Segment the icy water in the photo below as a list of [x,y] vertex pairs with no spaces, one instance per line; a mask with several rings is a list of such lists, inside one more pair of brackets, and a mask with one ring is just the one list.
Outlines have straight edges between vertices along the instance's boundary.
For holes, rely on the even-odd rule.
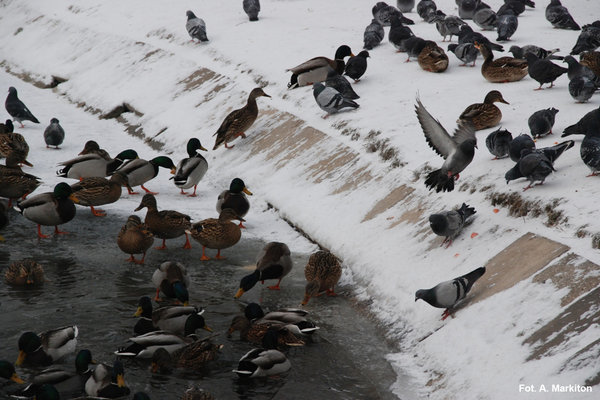
[[[124,358],[126,382],[133,392],[146,391],[152,399],[180,399],[186,388],[196,384],[221,399],[396,399],[389,389],[398,377],[383,357],[394,350],[387,345],[377,326],[355,305],[350,288],[338,288],[339,296],[312,299],[306,308],[312,318],[320,327],[314,342],[304,347],[290,349],[288,355],[293,368],[282,376],[250,381],[240,380],[232,371],[241,356],[251,349],[251,344],[239,341],[239,332],[231,338],[226,338],[226,331],[233,317],[241,312],[246,302],[257,301],[268,311],[282,307],[299,307],[305,284],[303,270],[309,255],[295,253],[291,245],[294,262],[292,273],[282,281],[282,291],[270,291],[259,284],[239,300],[233,299],[241,278],[253,269],[256,256],[265,243],[245,237],[234,247],[223,252],[227,260],[200,262],[201,246],[192,241],[192,250],[182,250],[183,238],[167,241],[168,251],[149,250],[145,265],[134,265],[124,262],[125,256],[116,245],[116,235],[129,214],[117,214],[113,211],[105,218],[93,217],[87,209],[78,207],[76,220],[64,226],[72,234],[41,240],[36,239],[35,225],[11,210],[11,223],[2,233],[7,240],[0,244],[0,266],[5,267],[12,261],[31,256],[44,265],[47,282],[39,288],[27,289],[12,288],[5,283],[3,269],[0,287],[0,359],[17,360],[17,340],[23,331],[30,330],[38,332],[66,325],[78,325],[80,333],[78,349],[89,348],[95,360],[110,363],[114,360],[113,351],[125,344],[137,319],[133,317],[139,297],[155,293],[150,277],[158,264],[167,260],[182,261],[187,267],[191,278],[190,303],[204,307],[207,324],[219,335],[212,340],[224,345],[218,360],[209,364],[204,375],[191,375],[177,369],[173,375],[153,375],[149,370],[149,362]],[[61,362],[70,368],[75,360],[72,356]],[[20,369],[19,374],[25,379],[32,371]],[[0,388],[0,399],[11,388]],[[43,232],[50,233],[52,229],[46,227]]]

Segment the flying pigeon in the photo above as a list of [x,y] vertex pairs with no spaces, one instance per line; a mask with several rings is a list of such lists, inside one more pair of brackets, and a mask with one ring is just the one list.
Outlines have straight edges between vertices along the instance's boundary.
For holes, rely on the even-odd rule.
[[415,297],[415,301],[422,299],[434,307],[439,308],[447,308],[442,315],[442,320],[445,320],[451,313],[454,306],[461,300],[465,298],[473,285],[486,271],[485,267],[480,267],[464,275],[451,280],[440,283],[434,287],[429,289],[421,289],[416,292]]
[[44,138],[47,148],[54,145],[58,150],[58,146],[62,144],[65,136],[65,133],[57,118],[52,118],[49,126],[45,129],[44,134]]
[[414,35],[411,29],[403,24],[398,17],[394,15],[390,18],[391,22],[391,26],[390,30],[388,34],[388,39],[394,46],[398,52],[406,52],[404,41]]
[[354,100],[360,98],[360,97],[353,89],[349,81],[343,76],[337,73],[333,68],[329,68],[327,76],[325,83],[327,87],[331,87],[335,89],[342,94],[343,97]]
[[582,117],[577,123],[570,126],[564,129],[563,137],[570,135],[576,135],[581,134],[585,135],[591,133],[600,132],[600,106],[598,108],[589,112]]
[[499,159],[503,158],[508,157],[509,153],[509,145],[512,140],[512,134],[508,130],[499,128],[489,134],[486,138],[486,146],[492,155],[496,157],[493,159]]
[[464,63],[459,66],[465,66],[471,63],[471,67],[475,66],[475,62],[477,57],[480,53],[478,49],[471,43],[464,43],[460,44],[448,44],[448,50],[454,53],[457,58]]
[[555,120],[555,115],[560,111],[554,108],[549,108],[534,112],[528,119],[528,124],[531,134],[533,138],[539,138],[546,135],[552,134],[552,128],[554,124]]
[[563,6],[559,0],[551,0],[547,7],[546,6],[545,15],[546,19],[551,23],[553,27],[561,29],[579,30],[581,29],[570,14],[567,8]]
[[590,99],[597,89],[596,85],[594,83],[590,78],[579,76],[569,81],[568,89],[571,96],[579,103],[585,103]]
[[27,120],[35,123],[39,123],[39,120],[34,116],[23,102],[18,98],[17,91],[14,87],[10,86],[8,91],[8,95],[5,102],[5,107],[7,111],[14,121],[18,122],[21,126],[22,129],[25,126],[21,122]]
[[368,50],[372,50],[372,49],[380,44],[384,37],[385,33],[382,25],[375,19],[373,19],[370,25],[366,27],[363,38],[364,42],[364,48]]
[[204,21],[200,18],[196,17],[194,13],[188,10],[186,13],[187,17],[186,28],[188,33],[193,40],[195,38],[203,42],[208,41],[206,33],[206,25]]
[[322,118],[326,118],[331,114],[333,114],[349,108],[355,109],[359,107],[359,104],[350,99],[346,98],[339,92],[335,89],[331,87],[326,87],[320,82],[313,83],[313,95],[319,107],[328,113]]
[[512,161],[518,162],[521,156],[522,149],[530,149],[532,150],[536,148],[535,143],[532,137],[526,134],[521,134],[513,139],[509,144],[509,156]]
[[526,53],[525,58],[528,64],[528,75],[539,83],[539,87],[533,90],[542,90],[542,85],[546,83],[550,83],[549,89],[552,88],[556,79],[568,71],[568,69],[553,63],[548,59],[539,59],[534,53]]
[[435,188],[436,192],[445,191],[452,191],[454,188],[454,180],[459,179],[459,173],[463,171],[472,161],[477,144],[474,127],[469,123],[460,123],[453,136],[450,136],[443,126],[428,112],[417,97],[416,114],[426,139],[431,148],[445,159],[445,161],[440,169],[430,172],[425,180],[425,184],[430,190]]
[[489,8],[483,8],[477,11],[476,11],[472,18],[474,23],[478,26],[483,30],[492,30],[496,29],[497,16],[496,12]]
[[363,50],[355,56],[349,58],[346,64],[345,69],[344,75],[346,75],[358,82],[362,76],[366,72],[367,66],[367,58],[371,58],[367,50]]
[[542,59],[547,59],[563,60],[565,57],[553,55],[561,49],[557,49],[559,48],[548,50],[535,45],[526,45],[522,47],[516,45],[510,46],[509,52],[512,53],[513,57],[519,59],[525,59],[525,55],[528,53],[533,53],[537,58]]
[[456,210],[444,211],[430,215],[429,220],[430,226],[436,235],[445,237],[441,245],[446,244],[447,249],[452,243],[454,239],[462,230],[469,217],[476,213],[475,209],[463,203],[460,209]]
[[502,12],[499,11],[497,15],[497,30],[498,34],[497,41],[508,41],[516,31],[518,27],[518,19],[515,13],[512,9],[508,8]]
[[588,51],[597,49],[600,45],[600,20],[590,24],[584,26],[576,41],[576,43],[572,50],[570,54],[575,55],[579,54],[584,51]]
[[243,6],[244,12],[248,15],[249,19],[249,21],[258,21],[258,15],[260,11],[260,4],[259,0],[243,0]]

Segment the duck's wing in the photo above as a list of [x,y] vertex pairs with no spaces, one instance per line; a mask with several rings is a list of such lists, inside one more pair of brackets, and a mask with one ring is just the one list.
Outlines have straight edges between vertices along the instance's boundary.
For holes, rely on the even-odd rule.
[[285,70],[294,73],[292,74],[297,74],[308,71],[318,68],[324,67],[333,63],[333,61],[324,56],[320,56],[311,59],[295,67]]

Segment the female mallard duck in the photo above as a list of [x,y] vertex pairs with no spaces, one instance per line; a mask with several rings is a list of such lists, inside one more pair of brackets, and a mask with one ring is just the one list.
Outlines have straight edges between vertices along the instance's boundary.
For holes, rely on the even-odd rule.
[[0,133],[14,132],[14,126],[12,122],[12,120],[8,119],[4,121],[6,122],[4,123],[0,123]]
[[245,221],[235,213],[232,209],[226,208],[220,214],[218,219],[211,218],[200,221],[192,225],[190,229],[186,232],[190,234],[197,241],[203,246],[202,255],[200,259],[203,261],[211,259],[205,253],[205,248],[218,249],[215,259],[225,259],[220,254],[221,249],[225,249],[234,245],[241,239],[241,230],[239,226],[231,221],[235,219],[241,221]]
[[293,265],[288,246],[280,242],[270,242],[265,245],[257,259],[256,270],[252,273],[246,276],[241,279],[239,289],[234,297],[239,298],[247,291],[254,287],[258,281],[263,281],[269,279],[278,279],[277,285],[267,287],[275,291],[280,289],[279,285],[283,277],[287,275],[291,270]]
[[92,177],[105,177],[110,175],[127,160],[133,160],[138,158],[138,154],[135,150],[129,149],[122,151],[113,160],[105,150],[101,149],[95,141],[90,141],[86,143],[84,148],[77,157],[59,164],[65,166],[56,172],[58,176],[67,178],[80,179]]
[[[235,178],[231,181],[229,190],[225,190],[219,194],[216,205],[216,209],[218,213],[222,213],[223,209],[230,208],[240,217],[244,217],[249,210],[250,204],[245,194],[252,195],[252,193],[247,188],[243,180],[239,178]],[[245,228],[241,221],[239,227]]]
[[26,332],[21,335],[18,342],[19,352],[18,358],[14,365],[19,366],[23,364],[36,367],[49,365],[66,355],[74,352],[77,344],[78,330],[77,326],[67,326],[56,329],[43,332],[38,335],[33,332]]
[[12,152],[18,155],[20,160],[26,160],[29,152],[29,146],[24,138],[21,134],[12,132],[6,132],[4,133],[0,133],[0,157],[6,157]]
[[105,364],[99,364],[95,369],[85,384],[85,393],[89,396],[104,398],[119,398],[130,394],[130,389],[125,385],[124,376],[124,368],[122,362],[118,360],[116,360],[111,367]]
[[194,387],[190,388],[188,388],[184,393],[182,399],[183,400],[215,400],[214,396],[210,393],[200,388]]
[[10,199],[24,199],[27,195],[35,190],[41,183],[40,178],[24,172],[19,165],[20,162],[30,165],[26,160],[21,160],[19,155],[13,152],[12,152],[7,155],[5,167],[0,165],[0,197],[4,197]]
[[216,345],[212,343],[207,339],[203,339],[189,344],[170,353],[163,348],[158,348],[155,352],[152,357],[151,369],[153,373],[169,374],[173,368],[181,368],[190,371],[202,371],[205,367],[207,362],[217,359],[218,352],[224,345]]
[[94,216],[106,216],[106,213],[101,209],[94,209],[94,206],[98,206],[113,203],[120,199],[123,185],[131,190],[127,180],[127,176],[120,172],[116,172],[111,176],[110,180],[102,177],[96,177],[84,178],[71,186],[74,195],[79,200],[78,204],[84,206],[89,206]]
[[25,383],[17,374],[13,365],[13,364],[5,360],[0,360],[0,377],[6,379],[8,379],[16,383],[21,384]]
[[6,283],[16,286],[25,286],[42,284],[45,280],[43,266],[31,258],[27,258],[22,260],[14,262],[6,269],[5,276]]
[[580,64],[584,65],[594,72],[598,76],[600,76],[600,51],[587,51],[580,54]]
[[277,324],[282,325],[292,333],[299,336],[308,335],[319,329],[314,323],[306,318],[308,312],[302,309],[290,308],[285,308],[265,314],[261,307],[256,303],[249,303],[245,308],[244,313],[247,319],[258,324]]
[[190,284],[190,280],[185,267],[182,263],[176,262],[168,261],[163,263],[153,272],[152,280],[156,288],[156,293],[155,300],[160,301],[159,295],[161,291],[169,298],[175,298],[181,302],[185,306],[187,306],[189,301],[189,295],[187,288]]
[[129,184],[128,190],[129,194],[136,194],[139,192],[134,192],[129,188],[141,185],[141,187],[147,194],[157,194],[157,192],[153,192],[144,187],[144,184],[158,175],[159,167],[170,169],[171,174],[175,174],[176,168],[171,159],[165,156],[159,156],[148,161],[143,159],[136,159],[128,161],[117,170],[127,176]]
[[17,205],[21,213],[26,218],[36,223],[38,228],[37,231],[39,238],[47,238],[50,236],[42,234],[40,225],[55,226],[55,234],[63,234],[68,232],[58,230],[58,225],[66,223],[73,219],[76,213],[74,202],[79,202],[69,185],[63,182],[56,185],[53,191],[40,194],[30,197],[26,200],[20,201]]
[[115,355],[120,356],[140,358],[147,359],[152,358],[153,355],[158,348],[164,348],[167,352],[171,353],[178,349],[194,342],[196,337],[192,336],[184,337],[165,331],[155,331],[127,339],[132,343],[127,346],[121,348],[114,352]]
[[421,51],[418,56],[418,63],[421,68],[426,71],[433,72],[444,72],[448,67],[449,61],[448,57],[442,48],[438,46],[435,42],[431,41],[427,41],[425,45]]
[[138,211],[147,207],[147,211],[144,223],[153,234],[157,237],[163,239],[162,246],[156,249],[166,249],[166,239],[176,238],[185,234],[186,240],[183,249],[190,249],[191,247],[187,231],[191,227],[190,216],[173,210],[164,210],[158,212],[156,198],[151,194],[146,194],[142,199],[141,204],[133,211]]
[[293,68],[286,70],[292,72],[291,78],[287,88],[292,89],[301,86],[313,85],[316,82],[322,82],[326,80],[328,71],[328,68],[332,68],[340,75],[342,75],[345,69],[344,57],[353,57],[350,47],[346,45],[341,45],[336,51],[334,61],[323,56],[313,58]]
[[506,56],[495,60],[491,49],[485,44],[481,44],[476,42],[475,46],[481,53],[484,59],[481,69],[481,72],[485,79],[493,83],[501,83],[519,81],[528,74],[528,64],[526,60],[518,59]]
[[234,147],[234,145],[228,147],[228,143],[234,140],[239,136],[246,138],[245,131],[250,128],[255,121],[258,115],[258,109],[256,101],[256,97],[271,97],[264,92],[262,88],[255,88],[250,93],[248,97],[247,104],[242,108],[232,111],[224,120],[214,135],[212,136],[216,136],[215,144],[212,150],[216,150],[222,143],[226,148],[230,149]]
[[153,310],[151,300],[148,296],[144,296],[139,299],[138,306],[135,316],[140,318],[134,329],[134,334],[144,334],[153,331],[162,330],[176,334],[187,336],[195,333],[196,329],[203,329],[212,332],[212,329],[207,326],[203,317],[204,310],[191,306],[169,306],[163,307]]
[[[131,255],[126,261],[133,262],[137,264],[143,264],[147,250],[151,247],[154,241],[154,236],[147,226],[143,224],[140,218],[136,215],[130,215],[126,223],[121,229],[118,235],[117,240],[118,247],[124,252]],[[143,254],[141,260],[136,260],[133,254],[139,254]]]
[[189,157],[183,159],[178,163],[175,175],[170,179],[173,179],[176,186],[181,189],[181,194],[187,194],[184,190],[193,187],[195,188],[192,194],[188,195],[190,197],[196,197],[196,189],[199,182],[205,174],[208,168],[208,164],[206,160],[198,151],[199,150],[207,151],[207,149],[202,146],[199,140],[195,138],[190,138],[187,144],[187,152]]
[[335,296],[334,288],[341,276],[341,266],[339,261],[334,255],[327,251],[318,251],[309,257],[305,270],[305,275],[307,282],[305,289],[305,293],[302,305],[307,304],[310,298],[318,296],[325,291],[328,296]]
[[284,325],[273,321],[269,322],[264,322],[258,323],[251,320],[245,315],[238,315],[233,318],[227,333],[227,337],[231,337],[235,331],[240,331],[240,340],[250,342],[256,344],[260,344],[268,331],[281,331],[278,337],[278,346],[282,348],[289,346],[302,346],[306,343],[299,337],[300,335],[294,333]]
[[501,110],[493,103],[498,102],[509,104],[503,97],[501,93],[496,90],[492,90],[486,95],[483,103],[476,103],[468,106],[459,117],[457,122],[468,122],[472,124],[475,130],[480,130],[492,127],[498,125],[502,117]]
[[263,338],[262,342],[263,348],[256,348],[245,354],[239,361],[237,369],[233,370],[240,378],[250,378],[263,377],[283,373],[287,371],[291,368],[291,364],[285,355],[281,352],[276,350],[279,332],[275,331],[268,331]]

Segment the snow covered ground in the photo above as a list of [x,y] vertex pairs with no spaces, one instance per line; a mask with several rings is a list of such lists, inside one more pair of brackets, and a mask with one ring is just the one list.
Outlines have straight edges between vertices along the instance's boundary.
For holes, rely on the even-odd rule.
[[[577,238],[576,231],[599,232],[600,210],[593,204],[600,191],[579,156],[579,143],[555,163],[556,171],[544,185],[522,193],[523,181],[504,183],[504,174],[513,164],[507,159],[492,162],[483,142],[491,129],[478,133],[479,147],[472,164],[463,172],[457,186],[467,182],[469,188],[442,194],[428,193],[419,175],[425,166],[438,167],[443,161],[427,146],[413,111],[417,92],[426,108],[451,132],[458,116],[470,103],[481,102],[488,91],[498,88],[510,105],[499,104],[503,114],[501,125],[515,135],[528,132],[527,119],[536,110],[558,107],[554,135],[537,140],[538,148],[556,143],[563,129],[600,104],[597,94],[587,104],[576,104],[568,93],[566,75],[559,78],[552,90],[532,91],[539,85],[529,77],[512,84],[490,84],[480,75],[480,58],[475,68],[463,67],[451,53],[449,70],[438,75],[422,71],[416,62],[405,63],[405,54],[397,54],[387,39],[370,53],[369,68],[360,83],[354,85],[361,108],[323,120],[309,88],[286,90],[289,75],[283,71],[319,54],[331,57],[340,44],[349,44],[356,54],[362,46],[362,32],[371,20],[372,1],[263,1],[259,22],[249,23],[238,2],[83,1],[11,1],[0,4],[0,47],[3,68],[49,84],[52,75],[68,79],[54,90],[70,101],[102,114],[125,102],[143,115],[123,114],[128,123],[142,128],[146,136],[163,145],[163,151],[181,157],[188,137],[198,136],[205,146],[212,148],[213,134],[227,112],[244,104],[248,91],[260,85],[273,99],[259,98],[259,110],[268,110],[248,132],[248,139],[235,141],[235,149],[209,152],[209,168],[204,189],[211,197],[235,175],[241,176],[256,195],[249,220],[260,220],[268,202],[276,206],[283,215],[345,260],[345,283],[352,284],[403,351],[386,356],[397,370],[412,373],[419,395],[440,398],[504,399],[509,398],[546,398],[551,394],[519,392],[519,385],[580,384],[600,369],[597,361],[580,368],[560,369],[567,359],[599,336],[598,327],[588,329],[552,355],[525,363],[530,349],[521,342],[562,310],[560,301],[565,292],[548,283],[538,284],[529,279],[458,312],[457,318],[439,322],[440,310],[413,300],[415,291],[473,270],[528,231],[568,245],[575,253],[600,264],[599,252],[591,247],[591,236]],[[135,147],[143,158],[156,154],[134,138],[121,134],[117,140],[104,141],[104,132],[87,131],[86,126],[71,126],[58,110],[44,108],[44,99],[16,78],[1,75],[0,88],[16,86],[22,99],[42,122],[40,128],[29,123],[21,131],[30,140],[35,173],[47,179],[43,191],[57,182],[50,166],[80,151],[85,140],[94,139],[113,154],[127,147]],[[295,147],[267,153],[251,153],[255,143],[269,131],[282,111],[327,135],[288,163],[281,162]],[[505,46],[535,44],[569,53],[579,32],[553,29],[544,17],[545,1],[519,16],[519,29]],[[456,207],[464,201],[478,209],[475,220],[448,250],[438,247],[439,241],[427,228],[426,219],[430,212]],[[505,207],[495,214],[487,196],[493,192],[518,193],[526,200],[550,204],[566,218],[556,227],[547,227],[545,217],[510,218]],[[342,148],[359,157],[327,174],[311,175],[304,168]],[[51,117],[59,118],[68,135],[62,151],[44,149],[41,132]],[[563,1],[581,26],[600,17],[600,3],[596,0]],[[185,29],[185,11],[190,9],[207,22],[209,43],[191,43]],[[369,211],[392,190],[403,184],[414,190],[407,199],[365,220]],[[411,12],[414,34],[442,43],[438,31]],[[352,174],[363,167],[371,177],[343,191]],[[248,231],[269,241],[269,226],[258,224]],[[448,14],[457,14],[455,2],[447,0],[437,6]],[[194,205],[189,212],[195,216],[212,215],[212,209]],[[559,398],[595,398],[589,394],[553,394]],[[106,120],[106,130],[122,132],[123,126]],[[371,149],[378,144],[390,150],[384,158]],[[402,216],[415,209],[423,209],[412,222]],[[487,2],[496,10],[503,1],[494,0]],[[405,392],[399,383],[393,390],[402,397]],[[206,74],[203,67],[218,73]]]

